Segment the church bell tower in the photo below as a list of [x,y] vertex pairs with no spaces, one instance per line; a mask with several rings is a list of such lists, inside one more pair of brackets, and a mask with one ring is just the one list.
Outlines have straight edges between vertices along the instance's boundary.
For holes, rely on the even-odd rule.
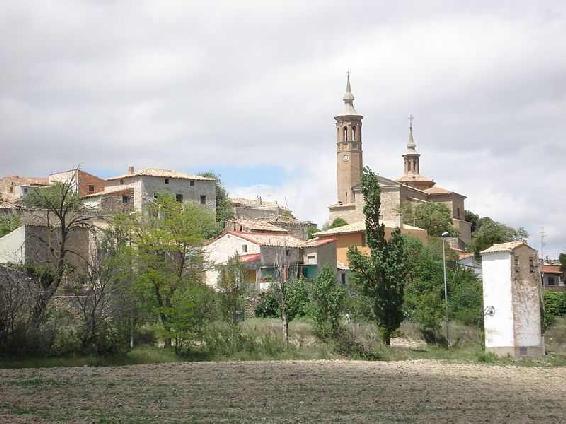
[[362,122],[363,116],[357,113],[353,105],[354,97],[351,90],[349,71],[347,77],[346,92],[343,97],[344,105],[343,112],[333,118],[336,120],[337,138],[337,196],[338,204],[349,204],[355,201],[353,188],[361,184],[361,180],[363,164],[362,153]]

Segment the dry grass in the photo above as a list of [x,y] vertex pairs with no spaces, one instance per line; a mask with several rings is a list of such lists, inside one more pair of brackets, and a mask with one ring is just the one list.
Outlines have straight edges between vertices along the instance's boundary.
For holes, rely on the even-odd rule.
[[472,364],[457,364],[426,360],[398,362],[339,361],[282,361],[272,362],[178,363],[107,368],[67,368],[0,370],[0,422],[119,422],[123,423],[156,422],[416,422],[536,422],[560,423],[566,421],[566,368],[525,368]]

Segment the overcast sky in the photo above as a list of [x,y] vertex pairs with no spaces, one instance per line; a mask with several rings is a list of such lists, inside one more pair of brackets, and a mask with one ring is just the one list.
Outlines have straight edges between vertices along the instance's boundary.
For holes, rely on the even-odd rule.
[[356,108],[363,116],[364,161],[384,177],[397,178],[402,172],[402,155],[407,137],[407,115],[414,114],[415,139],[421,155],[421,173],[434,178],[438,184],[467,195],[466,208],[512,225],[527,227],[534,247],[539,248],[541,227],[546,233],[545,255],[566,251],[566,160],[566,3],[535,1],[415,2],[391,1],[140,1],[20,1],[4,1],[0,6],[0,175],[42,175],[79,165],[85,170],[107,176],[124,172],[128,165],[162,167],[191,172],[216,170],[233,195],[259,195],[285,203],[301,218],[323,223],[327,218],[327,206],[335,201],[335,132],[333,116],[341,110],[346,71],[350,68]]

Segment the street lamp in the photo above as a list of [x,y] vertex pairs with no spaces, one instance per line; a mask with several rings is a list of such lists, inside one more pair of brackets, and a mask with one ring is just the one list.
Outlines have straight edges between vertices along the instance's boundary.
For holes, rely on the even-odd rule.
[[443,250],[442,248],[443,258],[443,273],[444,281],[445,303],[445,319],[446,335],[447,347],[450,348],[449,333],[449,308],[448,303],[447,280],[446,262],[445,251],[445,241],[449,234],[448,232],[443,232],[441,236],[442,238],[442,244]]

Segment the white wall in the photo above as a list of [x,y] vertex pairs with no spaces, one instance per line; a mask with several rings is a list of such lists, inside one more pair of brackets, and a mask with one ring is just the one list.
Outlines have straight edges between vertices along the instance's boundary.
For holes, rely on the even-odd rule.
[[[232,234],[224,234],[213,242],[204,247],[204,257],[209,269],[205,272],[205,281],[207,285],[216,287],[218,279],[219,273],[213,266],[224,264],[237,253],[241,256],[243,255],[250,254],[260,253],[260,246]],[[247,251],[244,252],[243,245],[247,246]]]
[[22,226],[0,238],[0,263],[10,263],[25,264],[25,226]]
[[485,342],[486,347],[510,347],[514,346],[514,329],[512,295],[511,286],[511,263],[512,257],[510,252],[498,252],[484,255],[482,259],[482,269],[484,310],[488,310],[493,306],[493,315],[486,314],[484,318]]

